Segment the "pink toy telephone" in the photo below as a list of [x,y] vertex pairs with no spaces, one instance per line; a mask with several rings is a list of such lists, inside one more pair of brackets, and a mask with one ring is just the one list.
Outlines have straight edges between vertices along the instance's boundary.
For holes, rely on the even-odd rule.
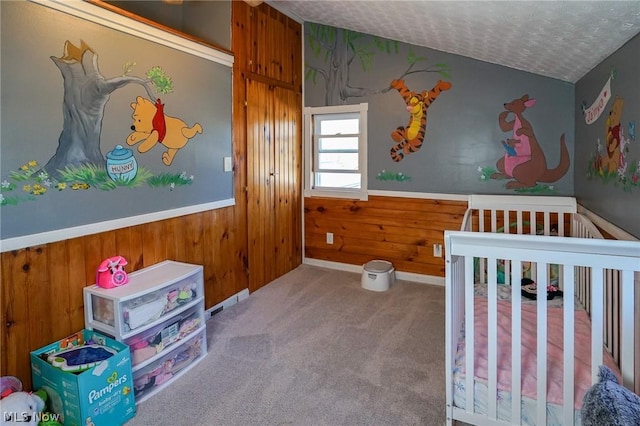
[[96,275],[96,282],[98,286],[108,289],[121,286],[129,282],[128,274],[124,270],[124,266],[128,264],[125,258],[121,256],[116,256],[114,257],[108,258],[101,262],[100,266],[98,267]]

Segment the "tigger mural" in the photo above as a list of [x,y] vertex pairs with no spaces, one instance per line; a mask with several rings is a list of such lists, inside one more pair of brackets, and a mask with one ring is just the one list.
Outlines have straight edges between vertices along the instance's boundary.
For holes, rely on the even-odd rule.
[[406,104],[406,108],[410,115],[409,124],[405,127],[399,127],[391,133],[391,137],[397,144],[391,148],[390,154],[393,161],[398,162],[402,160],[406,154],[410,154],[419,150],[423,143],[426,130],[427,120],[427,110],[439,95],[443,91],[449,90],[453,85],[449,82],[444,82],[440,80],[437,83],[431,90],[420,93],[416,93],[409,90],[406,86],[403,80],[398,80],[394,79],[389,86],[396,89],[402,97]]

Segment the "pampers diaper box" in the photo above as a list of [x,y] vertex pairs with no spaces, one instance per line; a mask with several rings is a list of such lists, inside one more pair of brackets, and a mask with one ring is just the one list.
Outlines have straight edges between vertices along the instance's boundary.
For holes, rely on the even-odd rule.
[[129,346],[94,331],[82,330],[77,333],[52,344],[31,352],[31,364],[33,388],[37,390],[42,389],[47,393],[47,409],[63,418],[61,422],[66,426],[83,426],[87,425],[104,426],[121,425],[135,416],[136,408],[133,387],[133,379]]

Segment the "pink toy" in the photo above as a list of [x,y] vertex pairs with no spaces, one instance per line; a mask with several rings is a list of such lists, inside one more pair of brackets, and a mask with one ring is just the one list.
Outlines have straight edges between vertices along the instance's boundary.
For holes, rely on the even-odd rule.
[[128,274],[124,270],[124,266],[128,264],[125,258],[121,256],[116,256],[114,257],[108,258],[101,262],[101,263],[97,270],[96,277],[96,282],[98,286],[108,289],[121,286],[129,282]]
[[17,377],[11,376],[2,376],[0,379],[0,399],[4,398],[12,393],[22,391],[22,383]]

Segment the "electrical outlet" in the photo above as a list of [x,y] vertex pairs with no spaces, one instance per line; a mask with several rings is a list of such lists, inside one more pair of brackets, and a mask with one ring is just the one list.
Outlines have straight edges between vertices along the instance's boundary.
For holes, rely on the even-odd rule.
[[433,253],[434,257],[442,257],[442,245],[440,244],[434,244],[433,247]]
[[329,244],[333,244],[333,233],[328,233],[330,232],[326,233],[326,243]]

